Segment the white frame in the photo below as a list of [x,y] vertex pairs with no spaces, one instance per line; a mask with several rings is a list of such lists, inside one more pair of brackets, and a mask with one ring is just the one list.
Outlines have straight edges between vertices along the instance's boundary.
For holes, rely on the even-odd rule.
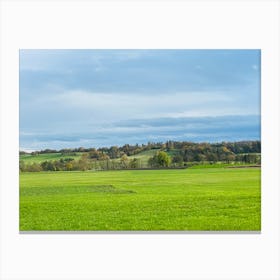
[[[0,238],[1,257],[0,279],[163,279],[280,279],[280,256],[279,245],[280,241],[279,160],[279,76],[279,33],[279,0],[246,0],[242,1],[230,0],[148,1],[64,1],[0,0],[1,18],[1,100],[1,149]],[[18,51],[22,48],[153,48],[181,48],[194,49],[199,48],[262,49],[262,230],[260,234],[97,234],[20,234],[18,226],[18,77]]]

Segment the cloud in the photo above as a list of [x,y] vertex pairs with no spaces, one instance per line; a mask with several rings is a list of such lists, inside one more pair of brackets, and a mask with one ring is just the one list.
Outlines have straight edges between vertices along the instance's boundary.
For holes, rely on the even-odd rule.
[[117,121],[105,126],[101,124],[93,126],[86,131],[80,132],[67,131],[49,132],[34,134],[20,133],[20,146],[31,149],[54,148],[78,147],[82,146],[87,147],[97,147],[129,144],[142,143],[146,143],[149,141],[165,141],[169,140],[186,141],[197,141],[201,142],[206,141],[212,142],[225,141],[252,140],[260,139],[260,120],[259,116],[231,116],[209,117],[183,118],[169,118],[141,119]]
[[[61,112],[65,108],[80,111],[90,111],[95,115],[100,114],[100,119],[106,118],[106,116],[117,118],[144,117],[145,115],[148,117],[174,117],[212,115],[217,115],[240,114],[243,110],[242,106],[236,106],[235,102],[236,98],[231,94],[226,95],[224,92],[188,92],[162,93],[160,96],[147,93],[146,94],[114,93],[105,93],[82,91],[67,91],[58,94],[34,97],[33,102],[35,106],[52,106],[54,111],[57,106]],[[247,110],[246,114],[253,113]]]
[[[208,117],[232,115],[260,115],[260,110],[253,98],[249,104],[242,101],[243,93],[205,92],[192,92],[162,93],[160,96],[151,94],[110,93],[106,93],[83,91],[61,91],[60,93],[32,96],[32,99],[20,103],[20,129],[26,133],[33,133],[30,138],[24,137],[30,140],[36,138],[36,134],[42,140],[41,133],[59,135],[62,130],[65,136],[77,134],[81,136],[88,131],[94,131],[102,135],[107,135],[107,130],[114,131],[126,139],[125,131],[132,133],[132,126],[143,133],[148,133],[153,122],[157,125],[152,127],[153,133],[160,130],[160,127],[164,124],[162,120],[166,120],[166,124],[171,123],[168,128],[169,134],[167,135],[172,135],[173,128],[179,130],[179,124],[186,118],[192,118],[192,123],[188,125],[202,125],[194,123],[194,117]],[[137,126],[138,120],[146,119],[148,122],[141,122],[141,126]]]
[[[46,145],[95,145],[115,143],[122,143],[127,140],[132,141],[146,141],[147,137],[151,139],[165,139],[170,137],[200,139],[204,131],[210,137],[206,127],[210,125],[195,121],[193,117],[223,117],[227,115],[260,115],[260,100],[259,71],[260,52],[256,50],[124,50],[20,50],[20,125],[21,137],[24,147]],[[233,137],[245,137],[245,131],[240,123],[240,134]],[[226,134],[216,134],[225,137],[232,134],[223,129]],[[236,125],[230,122],[229,128]],[[212,128],[212,137],[214,138],[214,128]],[[216,118],[215,125],[219,123]]]
[[[79,90],[101,92],[129,92],[144,93],[148,91],[158,95],[163,91],[177,92],[192,91],[209,91],[226,90],[245,87],[259,79],[256,71],[248,71],[252,65],[259,66],[259,53],[254,51],[244,52],[240,50],[233,51],[211,50],[20,50],[20,64],[21,92],[24,88],[28,92],[36,90],[40,92],[45,88],[46,84],[54,84],[69,90]],[[225,57],[222,53],[231,53]]]
[[86,50],[56,49],[47,49],[43,50],[29,49],[20,49],[20,71],[69,71],[69,68],[73,68],[73,69],[78,67],[82,69],[91,66],[95,69],[101,68],[105,65],[122,62],[141,59],[143,57],[148,57],[152,55],[152,52],[149,50],[127,50],[123,49],[117,50],[109,50],[111,49],[103,50]]

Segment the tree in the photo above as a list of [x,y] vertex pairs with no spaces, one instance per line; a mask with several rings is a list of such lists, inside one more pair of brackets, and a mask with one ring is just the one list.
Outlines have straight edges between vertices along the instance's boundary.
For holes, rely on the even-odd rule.
[[213,152],[214,153],[209,153],[207,156],[207,160],[211,162],[215,162],[219,160],[218,159],[217,155]]
[[132,168],[140,168],[140,163],[139,159],[135,158],[133,158],[129,163],[129,167]]
[[120,160],[122,168],[128,168],[129,162],[129,160],[126,154],[122,155],[122,156]]
[[91,169],[92,166],[91,165],[88,159],[88,154],[84,153],[86,154],[83,154],[82,156],[78,161],[74,167],[73,165],[73,169],[77,170],[81,170],[83,171]]
[[32,163],[34,164],[29,165],[29,170],[26,171],[34,172],[38,172],[42,171],[41,165],[37,163]]
[[44,171],[54,171],[56,170],[54,162],[50,161],[45,161],[41,163],[41,166]]
[[66,164],[66,168],[69,172],[70,171],[73,169],[73,164],[71,162],[67,162]]
[[172,162],[173,163],[176,165],[174,166],[182,166],[183,164],[183,159],[182,155],[178,154],[174,156],[173,155]]
[[228,163],[235,161],[235,157],[236,158],[234,154],[228,154],[226,157],[227,164]]
[[170,165],[171,161],[170,157],[167,153],[163,151],[158,151],[154,156],[150,158],[148,162],[151,167],[168,167]]
[[120,154],[119,150],[117,146],[114,146],[110,147],[110,148],[108,152],[108,156],[109,155],[111,159],[118,158]]
[[19,168],[21,172],[27,171],[26,170],[26,166],[25,161],[21,160],[19,162]]
[[94,148],[92,149],[91,149],[88,155],[89,158],[92,159],[99,159],[101,155],[101,153]]

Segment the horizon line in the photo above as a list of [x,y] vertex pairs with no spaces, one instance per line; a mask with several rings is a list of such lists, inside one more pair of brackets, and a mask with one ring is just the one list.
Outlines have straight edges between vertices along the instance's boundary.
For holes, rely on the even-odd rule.
[[23,148],[19,147],[19,152],[23,152],[27,153],[38,152],[47,150],[58,151],[56,152],[63,150],[73,150],[82,148],[85,149],[101,149],[105,148],[118,147],[118,148],[122,147],[126,145],[133,146],[140,145],[148,145],[148,143],[155,144],[162,144],[170,141],[171,142],[183,142],[197,144],[206,144],[204,143],[213,144],[231,143],[250,142],[261,142],[261,139],[255,140],[249,139],[251,140],[246,139],[248,140],[225,141],[224,140],[211,142],[209,141],[185,141],[169,140],[156,142],[152,141],[149,141],[145,143],[137,143],[133,144],[125,143],[122,145],[116,145],[104,146],[96,147],[92,146],[88,147],[83,147],[83,146],[71,148],[68,147],[56,149],[54,148],[48,148],[36,150],[27,148]]

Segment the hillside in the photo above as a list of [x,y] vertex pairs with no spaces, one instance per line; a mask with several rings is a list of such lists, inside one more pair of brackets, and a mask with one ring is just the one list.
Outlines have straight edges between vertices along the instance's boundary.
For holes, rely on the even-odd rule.
[[[20,171],[60,171],[83,170],[100,170],[131,169],[162,167],[164,166],[174,168],[190,166],[197,164],[208,164],[212,165],[216,163],[235,164],[261,164],[261,145],[260,141],[225,142],[217,143],[202,143],[184,142],[168,141],[165,143],[151,143],[139,145],[126,145],[119,147],[115,146],[98,148],[85,148],[54,150],[45,150],[29,153],[20,152]],[[166,164],[159,163],[159,155],[163,153],[166,158]]]
[[20,155],[20,160],[24,161],[27,163],[41,163],[45,161],[53,161],[57,160],[70,158],[76,160],[80,158],[83,153],[75,153],[75,155],[64,155],[61,153],[48,153],[40,154],[40,153],[35,155],[29,154]]

